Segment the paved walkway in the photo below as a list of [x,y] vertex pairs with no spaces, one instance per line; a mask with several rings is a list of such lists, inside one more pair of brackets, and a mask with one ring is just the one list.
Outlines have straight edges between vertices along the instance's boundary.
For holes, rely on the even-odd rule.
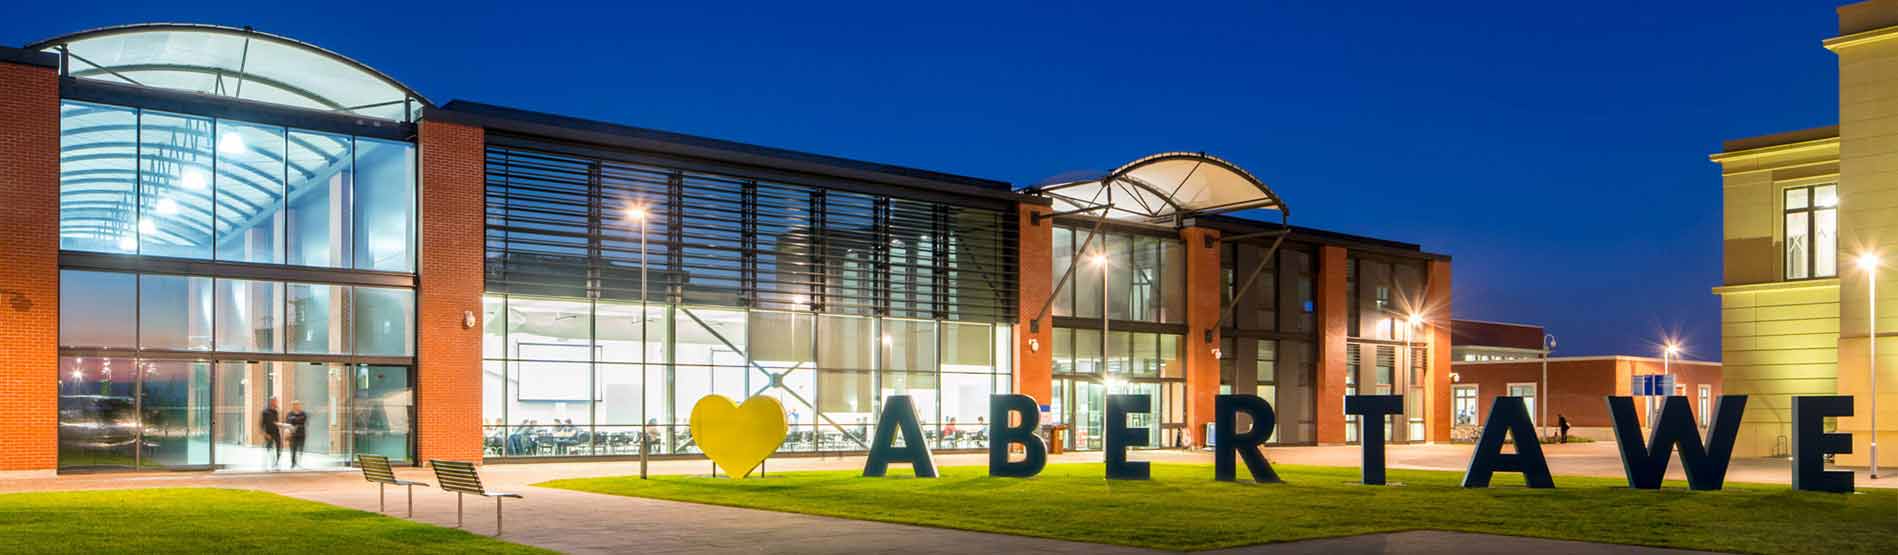
[[[507,501],[504,539],[571,553],[641,552],[662,553],[720,553],[897,552],[911,554],[986,552],[1104,553],[1153,553],[1140,549],[713,506],[539,488],[528,485],[556,478],[637,475],[638,462],[559,463],[488,465],[482,472],[492,489],[522,493],[527,499]],[[222,487],[260,490],[370,511],[377,510],[377,491],[353,472],[301,472],[293,473],[166,473],[74,475],[0,480],[0,492],[151,487]],[[1664,550],[1514,537],[1420,531],[1253,546],[1221,553],[1416,553],[1453,551],[1465,553],[1668,553]],[[1551,468],[1556,475],[1621,476],[1612,444],[1550,446]],[[1393,446],[1389,464],[1399,468],[1458,470],[1467,462],[1469,446]],[[1352,466],[1358,463],[1357,447],[1303,447],[1270,449],[1268,454],[1277,463]],[[414,519],[443,526],[454,526],[456,497],[431,488],[417,488]],[[767,464],[767,472],[860,468],[862,457],[780,458]],[[1786,482],[1785,461],[1735,461],[1730,481]],[[477,534],[495,533],[493,500],[468,498],[464,527]],[[708,474],[708,461],[653,461],[651,471],[656,474]],[[1200,452],[1159,451],[1138,453],[1136,459],[1204,463],[1211,456]],[[985,465],[985,454],[947,454],[938,456],[938,465]],[[404,491],[391,488],[387,498],[390,515],[404,516]],[[1099,461],[1098,452],[1051,456],[1053,463]],[[403,477],[434,482],[428,469],[399,469]]]

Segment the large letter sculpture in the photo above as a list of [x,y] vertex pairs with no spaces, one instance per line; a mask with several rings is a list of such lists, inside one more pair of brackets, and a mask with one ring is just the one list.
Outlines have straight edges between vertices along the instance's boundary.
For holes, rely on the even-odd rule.
[[1107,396],[1106,402],[1105,463],[1107,479],[1145,480],[1151,476],[1148,462],[1131,462],[1127,460],[1127,447],[1132,446],[1148,446],[1148,428],[1128,428],[1125,417],[1130,413],[1150,413],[1151,396],[1142,394],[1116,394]]
[[[911,399],[908,395],[894,395],[886,398],[866,460],[863,477],[880,477],[885,475],[889,464],[893,462],[907,462],[911,464],[915,476],[921,478],[937,478],[932,457],[918,423]],[[900,449],[893,447],[894,436],[900,426],[903,435],[904,447]]]
[[1359,416],[1359,438],[1362,452],[1361,481],[1367,485],[1382,485],[1386,484],[1385,459],[1385,422],[1387,415],[1401,414],[1403,409],[1403,395],[1354,395],[1345,397],[1344,410],[1346,414]]
[[1650,414],[1650,421],[1653,425],[1650,439],[1644,444],[1640,436],[1640,426],[1631,396],[1608,396],[1607,401],[1617,442],[1629,487],[1639,489],[1657,489],[1661,487],[1673,451],[1678,446],[1685,475],[1692,490],[1722,490],[1747,396],[1742,395],[1725,395],[1717,402],[1704,448],[1687,397],[1669,395],[1658,415]]
[[[989,475],[993,477],[1033,477],[1043,469],[1046,463],[1046,447],[1043,441],[1035,432],[1038,428],[1039,412],[1037,402],[1030,396],[1018,394],[997,394],[991,396],[989,452]],[[1025,456],[1023,461],[1009,462],[1009,449],[1014,445],[1022,445]],[[1010,425],[1012,415],[1020,419],[1020,425]]]
[[1825,433],[1824,418],[1830,416],[1852,416],[1854,412],[1851,396],[1794,396],[1792,407],[1793,432],[1791,443],[1794,459],[1793,488],[1797,490],[1849,493],[1854,491],[1854,474],[1848,471],[1825,471],[1824,455],[1832,453],[1852,453],[1851,433]]
[[[1488,487],[1493,473],[1498,471],[1523,473],[1526,484],[1531,488],[1553,488],[1554,484],[1524,403],[1521,397],[1499,396],[1494,401],[1463,481],[1463,486],[1467,488]],[[1501,452],[1506,434],[1515,441],[1516,454],[1506,455]]]
[[[1244,461],[1254,481],[1261,483],[1276,483],[1282,481],[1259,450],[1259,446],[1269,440],[1275,429],[1275,412],[1268,402],[1252,394],[1232,394],[1215,396],[1215,479],[1221,481],[1234,481],[1236,477],[1235,454]],[[1236,431],[1236,415],[1239,411],[1246,413],[1251,419],[1251,428],[1242,435]]]

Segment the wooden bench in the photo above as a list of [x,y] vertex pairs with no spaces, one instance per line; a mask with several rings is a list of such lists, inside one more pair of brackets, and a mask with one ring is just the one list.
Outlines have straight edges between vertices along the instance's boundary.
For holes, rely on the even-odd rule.
[[444,491],[457,493],[457,527],[462,527],[462,500],[464,493],[495,498],[497,503],[496,516],[497,522],[496,537],[502,534],[502,499],[507,498],[522,499],[521,495],[510,493],[488,491],[483,486],[473,463],[458,461],[430,460],[429,465],[433,467],[440,486]]
[[396,477],[386,456],[367,454],[357,454],[357,463],[367,481],[378,484],[378,490],[379,512],[386,512],[385,497],[386,485],[394,485],[406,487],[408,491],[408,516],[413,518],[413,486],[430,487],[427,483],[402,480]]

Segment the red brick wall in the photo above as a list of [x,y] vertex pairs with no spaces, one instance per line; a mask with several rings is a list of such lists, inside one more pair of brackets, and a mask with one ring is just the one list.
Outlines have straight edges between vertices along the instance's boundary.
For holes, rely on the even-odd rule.
[[1446,260],[1434,260],[1428,263],[1428,281],[1426,317],[1429,327],[1430,358],[1428,362],[1425,392],[1426,417],[1428,441],[1447,442],[1452,440],[1452,413],[1449,375],[1452,370],[1451,347],[1456,333],[1462,327],[1452,320],[1452,286],[1451,263]]
[[1319,251],[1314,296],[1317,325],[1320,331],[1315,381],[1316,439],[1319,444],[1340,444],[1346,441],[1343,398],[1348,367],[1346,356],[1346,339],[1348,335],[1347,303],[1346,249],[1336,246],[1322,246]]
[[[1606,407],[1605,396],[1630,394],[1631,375],[1662,373],[1661,361],[1629,357],[1601,357],[1576,360],[1552,359],[1548,365],[1549,389],[1540,395],[1550,403],[1547,414],[1550,426],[1555,425],[1557,415],[1566,416],[1574,427],[1610,427],[1612,422]],[[1539,360],[1513,362],[1460,363],[1455,366],[1461,383],[1479,385],[1479,423],[1486,419],[1494,397],[1504,394],[1508,383],[1541,383],[1542,365]],[[1677,362],[1671,366],[1678,383],[1686,386],[1685,396],[1696,403],[1693,408],[1698,416],[1698,384],[1712,384],[1715,400],[1722,393],[1720,365],[1695,362]],[[1637,415],[1645,422],[1646,416],[1642,403],[1636,402]]]
[[1545,335],[1544,327],[1539,326],[1508,324],[1472,321],[1458,321],[1451,339],[1457,345],[1504,347],[1533,350],[1541,350]]
[[[1052,276],[1052,220],[1047,218],[1035,222],[1034,214],[1049,214],[1053,210],[1048,206],[1022,203],[1017,205],[1018,231],[1018,298],[1019,324],[1014,329],[1016,344],[1015,392],[1033,397],[1038,404],[1047,405],[1052,403],[1052,309],[1039,321],[1039,332],[1032,332],[1029,325],[1051,294],[1053,280],[1060,276]],[[1037,342],[1038,348],[1030,349],[1030,338]]]
[[420,224],[417,326],[419,336],[417,358],[418,462],[433,459],[480,461],[483,451],[481,424],[481,326],[464,326],[465,314],[480,315],[484,284],[484,132],[481,128],[424,120],[420,124],[419,149],[422,193]]
[[8,257],[0,267],[0,431],[0,471],[51,470],[57,466],[58,201],[59,103],[57,72],[51,68],[0,62],[0,251]]
[[[1181,230],[1184,251],[1186,320],[1188,331],[1183,341],[1187,406],[1186,423],[1195,445],[1205,445],[1205,426],[1214,420],[1213,405],[1220,388],[1219,360],[1212,355],[1212,347],[1219,344],[1220,336],[1217,326],[1222,315],[1222,266],[1218,248],[1220,235],[1217,230],[1191,227]],[[1209,330],[1213,335],[1210,345],[1205,339]],[[1235,356],[1232,352],[1223,356]]]

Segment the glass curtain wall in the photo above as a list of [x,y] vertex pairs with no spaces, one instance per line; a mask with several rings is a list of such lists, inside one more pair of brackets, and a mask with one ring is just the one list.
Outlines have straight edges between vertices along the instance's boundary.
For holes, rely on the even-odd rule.
[[[1313,290],[1314,262],[1308,245],[1287,241],[1272,259],[1265,259],[1269,244],[1235,243],[1221,246],[1223,301],[1235,305],[1233,319],[1220,335],[1222,392],[1252,392],[1271,403],[1275,411],[1278,425],[1271,441],[1282,443],[1306,443],[1315,442],[1315,343],[1316,337]],[[1262,267],[1251,286],[1240,282]]]
[[1012,389],[1009,320],[1013,317],[1012,222],[1005,212],[860,193],[862,183],[838,188],[749,177],[740,169],[723,172],[684,169],[630,152],[613,159],[563,154],[558,146],[515,147],[490,144],[488,151],[487,297],[484,306],[484,416],[488,457],[635,456],[642,444],[659,454],[696,453],[688,425],[693,404],[710,393],[733,399],[772,396],[784,406],[791,427],[780,452],[863,451],[885,396],[912,395],[927,434],[938,448],[986,447],[988,395]]
[[405,142],[328,134],[253,123],[65,100],[61,107],[61,250],[129,254],[205,260],[399,272],[413,272],[416,203],[415,146]]
[[[1404,397],[1404,414],[1389,416],[1384,425],[1388,442],[1422,441],[1424,435],[1423,398],[1421,390],[1428,358],[1428,342],[1423,330],[1409,325],[1410,317],[1425,311],[1423,275],[1424,268],[1421,262],[1388,258],[1352,253],[1347,262],[1348,327],[1350,332],[1347,348],[1347,394],[1400,395]],[[1356,417],[1347,417],[1346,441],[1358,441]]]

